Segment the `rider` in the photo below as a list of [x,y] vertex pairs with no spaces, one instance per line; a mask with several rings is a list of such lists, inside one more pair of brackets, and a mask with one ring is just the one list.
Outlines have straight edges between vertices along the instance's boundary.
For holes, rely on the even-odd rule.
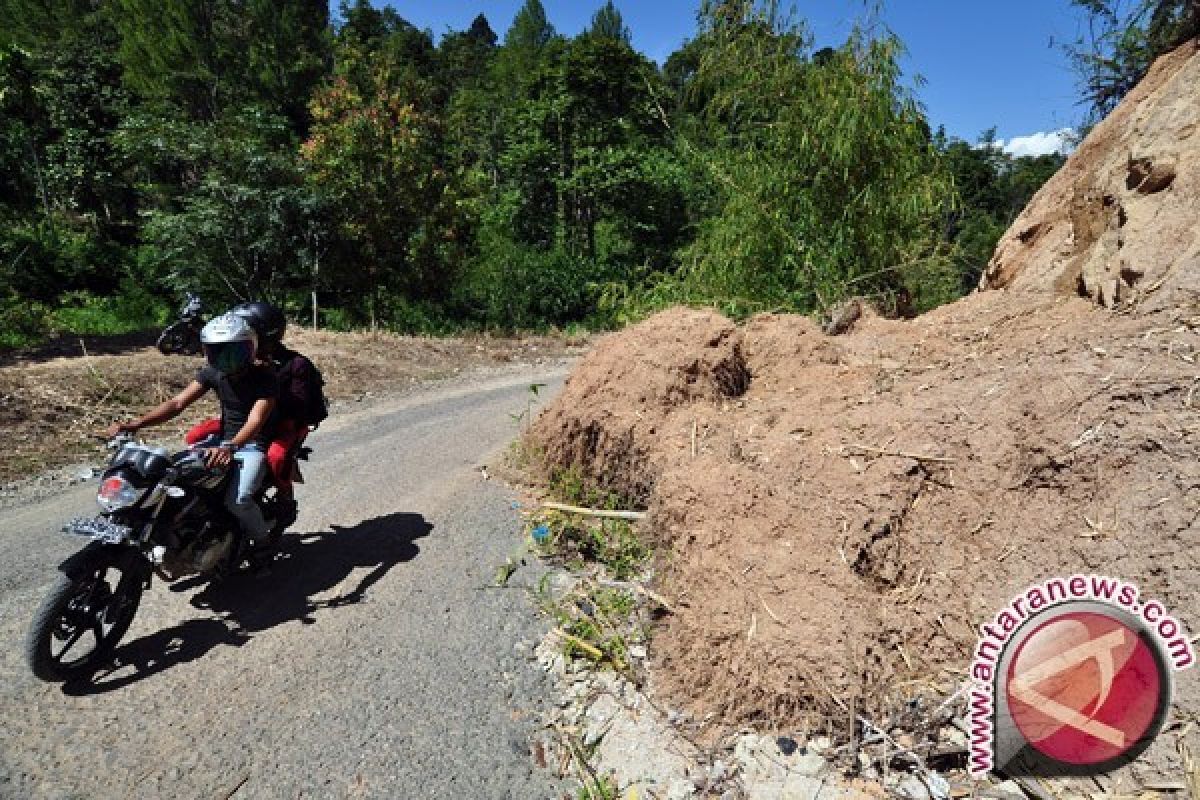
[[286,526],[295,520],[296,512],[292,471],[295,463],[291,456],[308,435],[310,414],[310,386],[317,380],[315,367],[308,358],[286,347],[281,341],[286,329],[286,317],[278,307],[266,302],[248,302],[235,307],[231,312],[246,320],[257,333],[263,345],[262,357],[277,375],[278,403],[268,424],[270,443],[267,453],[267,460],[277,485],[277,506],[281,524]]
[[[276,501],[277,516],[276,529],[283,529],[295,521],[297,506],[294,496],[292,455],[309,433],[310,403],[309,387],[315,379],[316,369],[308,358],[284,346],[281,341],[286,329],[286,317],[279,308],[267,302],[247,302],[235,307],[229,312],[244,319],[254,330],[258,336],[260,358],[277,374],[278,400],[275,410],[267,424],[268,437],[267,460],[277,488]],[[187,433],[187,441],[192,444],[213,433],[217,422],[211,419],[198,425]]]
[[276,405],[277,388],[274,376],[268,367],[256,362],[257,334],[241,316],[228,313],[209,321],[200,332],[207,365],[198,370],[193,381],[177,395],[132,422],[112,424],[105,433],[110,438],[124,432],[132,432],[170,420],[181,413],[210,389],[216,391],[221,405],[220,444],[206,450],[206,461],[209,467],[232,466],[233,472],[225,498],[225,505],[238,521],[247,537],[253,541],[264,541],[271,529],[253,498],[266,474],[266,425]]

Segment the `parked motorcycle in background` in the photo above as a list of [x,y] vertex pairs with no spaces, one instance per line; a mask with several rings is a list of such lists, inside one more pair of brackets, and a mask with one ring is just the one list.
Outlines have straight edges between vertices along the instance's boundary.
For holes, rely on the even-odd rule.
[[[88,677],[113,651],[132,623],[144,590],[150,587],[153,575],[169,583],[194,574],[214,580],[235,572],[246,560],[274,552],[283,530],[275,529],[269,541],[250,549],[236,519],[224,508],[223,497],[231,472],[228,467],[213,469],[206,466],[204,449],[192,448],[174,454],[136,442],[130,434],[121,434],[108,444],[115,452],[103,474],[97,500],[102,512],[97,517],[72,519],[63,530],[91,541],[60,565],[60,576],[36,612],[26,643],[26,657],[33,673],[46,682]],[[273,487],[264,487],[255,498],[269,520],[276,518]]]
[[166,328],[157,340],[157,348],[165,355],[177,354],[196,355],[202,351],[200,333],[205,323],[203,302],[198,295],[188,292],[183,306],[180,311],[178,320]]

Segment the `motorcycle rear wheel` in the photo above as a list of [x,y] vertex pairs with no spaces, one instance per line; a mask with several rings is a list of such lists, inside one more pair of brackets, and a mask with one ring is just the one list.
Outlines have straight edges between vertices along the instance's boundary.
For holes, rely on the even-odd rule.
[[142,579],[125,553],[108,548],[97,548],[88,553],[66,574],[61,574],[36,612],[26,642],[26,657],[33,674],[43,681],[58,682],[90,675],[101,661],[110,655],[131,624],[139,605],[142,592]]
[[194,326],[186,322],[176,322],[164,330],[157,341],[157,348],[165,355],[179,354],[192,355],[198,354],[202,349],[198,334]]

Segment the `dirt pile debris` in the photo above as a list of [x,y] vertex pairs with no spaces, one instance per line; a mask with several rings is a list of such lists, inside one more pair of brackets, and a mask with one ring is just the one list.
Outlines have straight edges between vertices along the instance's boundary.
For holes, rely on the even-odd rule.
[[[529,433],[550,470],[571,470],[651,511],[640,531],[658,546],[659,588],[676,609],[653,638],[654,686],[664,697],[725,728],[748,724],[780,730],[849,729],[848,720],[861,713],[886,726],[901,702],[923,693],[945,698],[964,680],[978,625],[1024,587],[1048,577],[1079,572],[1124,576],[1172,608],[1192,632],[1200,631],[1200,273],[1196,219],[1200,155],[1200,58],[1192,47],[1166,57],[1126,106],[1098,128],[1019,220],[998,250],[984,283],[1010,291],[984,291],[909,322],[863,314],[847,335],[830,337],[806,317],[764,314],[739,327],[713,312],[674,309],[599,342]],[[1200,686],[1181,680],[1176,706],[1181,719],[1200,713]],[[1153,750],[1164,775],[1182,774],[1173,741],[1160,741]],[[1098,205],[1087,214],[1071,211],[1095,191]]]

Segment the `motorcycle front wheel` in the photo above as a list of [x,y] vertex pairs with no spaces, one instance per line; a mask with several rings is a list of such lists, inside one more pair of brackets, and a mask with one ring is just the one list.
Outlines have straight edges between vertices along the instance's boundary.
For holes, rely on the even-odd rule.
[[82,553],[68,573],[61,574],[36,612],[26,643],[27,660],[34,675],[44,681],[57,682],[90,675],[101,661],[111,654],[128,629],[136,613],[142,593],[142,577],[127,553],[117,549],[95,547]]

